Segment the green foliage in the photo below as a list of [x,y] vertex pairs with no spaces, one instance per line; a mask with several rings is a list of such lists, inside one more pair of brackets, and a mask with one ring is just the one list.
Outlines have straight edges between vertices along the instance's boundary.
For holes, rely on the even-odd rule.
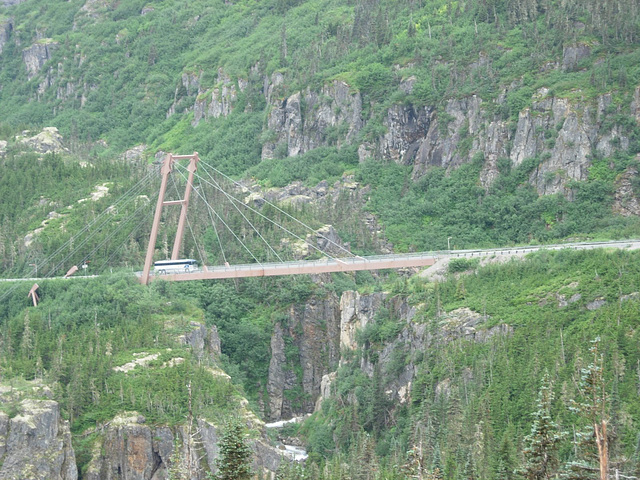
[[467,258],[452,258],[449,262],[448,269],[449,273],[456,273],[463,272],[469,270],[474,270],[478,267],[479,263],[479,259]]
[[[590,415],[604,413],[608,432],[616,431],[609,439],[610,458],[621,471],[630,472],[637,441],[638,404],[636,379],[618,375],[623,365],[636,364],[640,354],[634,346],[638,336],[637,321],[640,305],[635,296],[640,257],[632,252],[599,250],[578,252],[568,251],[534,253],[524,260],[485,266],[464,278],[465,296],[459,299],[456,289],[459,279],[451,277],[435,288],[423,280],[408,283],[412,303],[424,310],[413,318],[424,318],[433,338],[421,350],[422,356],[403,354],[403,340],[421,326],[408,327],[406,333],[390,337],[380,344],[362,344],[354,356],[346,356],[337,376],[335,394],[300,432],[325,453],[334,448],[349,456],[362,448],[357,434],[363,429],[370,432],[379,447],[392,437],[390,449],[377,448],[378,463],[401,464],[432,476],[438,469],[447,478],[455,472],[463,478],[516,478],[516,470],[526,478],[551,478],[560,472],[559,465],[570,459],[572,465],[586,462],[574,459],[573,429],[592,445],[583,453],[594,452],[593,428],[580,429],[601,422]],[[418,374],[413,380],[409,405],[384,404],[375,393],[394,389],[403,368],[417,368]],[[454,311],[464,306],[487,317],[475,324],[475,339],[454,333],[459,321]],[[599,356],[591,362],[590,340],[600,335]],[[591,305],[594,299],[605,299],[605,303],[595,310]],[[627,414],[627,423],[613,420]],[[385,351],[384,359],[373,351]],[[516,453],[522,447],[524,458]],[[583,376],[579,385],[573,380]]]
[[246,427],[238,419],[230,421],[226,424],[222,433],[219,444],[220,451],[220,455],[216,462],[217,471],[213,478],[217,480],[247,480],[252,478],[251,463],[250,463],[252,452],[247,443],[246,436]]
[[612,170],[604,160],[594,163],[592,178],[589,182],[571,182],[572,202],[562,195],[540,196],[528,182],[531,173],[541,161],[536,158],[526,159],[514,169],[506,158],[498,163],[500,175],[488,191],[482,188],[477,181],[481,166],[474,163],[466,164],[448,173],[439,168],[433,168],[414,183],[409,178],[410,170],[403,166],[382,164],[371,162],[363,165],[358,174],[358,180],[373,187],[367,209],[378,215],[385,227],[385,234],[398,251],[422,251],[446,249],[448,244],[453,248],[469,248],[479,246],[498,246],[522,243],[547,243],[578,235],[598,234],[604,237],[630,235],[638,229],[637,219],[625,219],[612,216],[610,210],[613,199],[613,179],[628,166],[626,157],[608,160],[615,164]]
[[391,70],[380,63],[371,63],[365,65],[362,69],[357,72],[355,76],[355,86],[366,96],[375,101],[380,101],[391,86],[393,78]]
[[[187,349],[178,345],[178,334],[193,328],[189,322],[201,319],[202,312],[189,305],[168,305],[166,298],[141,285],[133,278],[112,276],[106,278],[72,282],[53,280],[40,282],[41,302],[38,308],[25,308],[25,302],[6,302],[0,310],[0,360],[4,380],[19,377],[41,381],[54,386],[54,396],[71,422],[72,432],[79,433],[109,420],[121,411],[137,411],[151,422],[171,424],[183,421],[188,412],[188,390],[184,381],[188,378],[193,388],[192,405],[198,415],[213,417],[225,416],[237,407],[237,392],[229,382],[212,374],[208,362],[198,363]],[[138,358],[153,355],[158,356],[144,367],[138,365],[127,373],[113,369]]]
[[248,174],[264,182],[267,187],[283,187],[296,181],[301,181],[310,186],[314,186],[321,181],[326,181],[330,184],[340,179],[344,172],[354,168],[358,163],[356,147],[347,147],[340,149],[328,147],[319,147],[301,155],[284,159],[265,160],[248,171]]

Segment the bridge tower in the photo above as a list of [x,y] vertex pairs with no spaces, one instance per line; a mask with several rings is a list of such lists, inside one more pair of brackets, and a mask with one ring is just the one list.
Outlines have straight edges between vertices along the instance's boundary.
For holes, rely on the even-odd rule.
[[[162,207],[166,205],[182,205],[171,257],[172,261],[178,259],[184,233],[187,211],[193,183],[194,172],[195,174],[199,160],[198,152],[195,152],[191,155],[179,155],[167,154],[164,159],[161,171],[162,177],[160,189],[145,260],[145,263],[141,279],[142,284],[147,285],[149,281],[150,270],[153,260],[159,226],[161,218]],[[190,162],[187,168],[189,173],[184,195],[182,200],[165,201],[165,196],[168,178],[172,171],[175,161],[189,158]]]

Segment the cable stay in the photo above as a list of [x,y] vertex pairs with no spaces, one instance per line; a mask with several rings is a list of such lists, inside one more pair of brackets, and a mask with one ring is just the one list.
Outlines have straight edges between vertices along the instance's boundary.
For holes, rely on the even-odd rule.
[[[309,230],[315,234],[326,240],[335,246],[352,256],[359,257],[354,254],[343,246],[339,244],[327,237],[318,232],[308,225],[291,215],[287,212],[279,207],[278,205],[271,202],[265,198],[262,198],[266,203],[295,222],[301,225]],[[240,188],[244,188],[243,185],[233,179],[209,164],[202,162],[204,166],[211,169],[235,185]]]
[[[240,200],[232,196],[228,196],[230,201],[235,204],[239,204],[253,212],[282,230],[316,250],[321,254],[330,258],[335,261],[340,261],[316,246],[312,243],[296,234],[265,215],[256,209],[246,204]],[[205,183],[222,192],[225,192],[221,187],[217,186],[213,183],[209,182],[205,179],[202,179]],[[302,222],[296,221],[301,224],[304,225],[313,232],[330,241],[328,238],[318,233],[310,227]],[[343,247],[340,247],[345,251],[354,256],[353,254]],[[296,219],[289,214],[285,214],[293,219]],[[332,241],[331,242],[338,246],[340,245]],[[280,210],[284,213],[287,212]]]
[[[237,205],[233,202],[234,198],[229,195],[225,190],[221,188],[217,182],[211,177],[212,182],[214,182],[213,186],[223,193],[223,194],[230,203],[250,226],[256,233],[263,242],[271,251],[276,257],[279,261],[283,261],[279,254],[277,253],[243,212],[239,209]],[[185,175],[181,172],[182,177],[186,179]],[[202,181],[201,176],[197,177]],[[205,202],[206,204],[206,199],[203,199]]]

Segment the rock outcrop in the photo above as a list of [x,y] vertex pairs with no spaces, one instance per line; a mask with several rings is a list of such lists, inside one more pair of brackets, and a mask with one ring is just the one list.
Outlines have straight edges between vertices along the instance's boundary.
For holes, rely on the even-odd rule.
[[44,65],[52,58],[54,51],[58,48],[58,43],[50,39],[43,39],[27,48],[22,51],[22,58],[26,68],[28,80],[32,80],[41,70]]
[[11,418],[5,413],[0,412],[0,478],[10,480],[32,479],[37,480],[76,480],[78,475],[68,422],[61,418],[59,404],[52,400],[42,400],[24,399],[17,406],[17,414]]
[[[417,373],[417,362],[413,362],[415,357],[440,344],[462,338],[477,342],[485,342],[495,335],[510,335],[512,328],[504,324],[499,324],[489,328],[484,327],[487,318],[467,308],[458,309],[441,315],[438,330],[434,332],[427,328],[427,324],[413,321],[419,307],[411,306],[404,297],[390,297],[387,293],[379,292],[365,295],[352,291],[345,291],[340,300],[340,347],[343,352],[363,348],[359,368],[371,378],[374,374],[375,368],[369,354],[367,345],[358,345],[355,332],[365,329],[370,323],[375,322],[378,314],[383,313],[401,326],[399,334],[385,343],[377,354],[376,363],[384,377],[386,395],[397,404],[403,404],[409,400],[412,383]],[[337,377],[337,371],[322,376],[320,396],[315,409],[320,408],[321,400],[331,397],[332,391],[331,386]]]
[[[286,322],[280,322],[275,325],[271,341],[271,357],[267,387],[269,398],[269,419],[276,420],[313,412],[317,398],[321,395],[322,377],[337,367],[339,356],[339,309],[337,296],[331,294],[326,298],[311,297],[305,304],[292,306],[288,313]],[[298,388],[303,394],[293,401],[286,393]],[[301,368],[297,372],[298,364]]]
[[[93,449],[93,454],[84,476],[88,480],[166,480],[170,469],[178,464],[191,480],[203,480],[210,478],[209,472],[216,472],[216,460],[219,455],[219,427],[204,418],[194,419],[193,424],[173,427],[147,425],[144,417],[132,411],[118,416],[101,428],[101,433]],[[282,454],[259,436],[248,442],[253,451],[252,467],[254,471],[268,477],[274,475],[282,460]],[[261,430],[263,424],[250,426]]]
[[193,125],[196,126],[202,119],[215,118],[226,116],[230,114],[237,99],[238,93],[244,91],[247,85],[246,81],[242,79],[238,79],[238,86],[223,69],[219,67],[218,72],[216,86],[205,92],[199,92],[197,99],[194,106],[194,118]]
[[0,53],[1,55],[7,42],[10,36],[13,29],[13,20],[11,18],[7,19],[0,20]]
[[214,325],[208,328],[203,324],[198,322],[191,322],[191,330],[177,338],[180,343],[190,346],[196,358],[201,359],[207,358],[213,362],[217,360],[221,353],[220,339],[218,334],[217,327]]
[[637,181],[638,176],[638,172],[636,168],[630,167],[616,180],[615,184],[616,188],[614,196],[614,203],[613,210],[617,213],[624,216],[640,215],[640,201],[637,193],[634,189],[634,181]]
[[278,93],[284,80],[281,73],[273,74],[270,81],[266,80],[264,89],[270,109],[267,121],[267,132],[262,150],[262,159],[280,156],[295,156],[321,146],[332,145],[339,145],[343,142],[349,143],[353,141],[363,125],[362,114],[362,101],[359,93],[352,93],[349,86],[345,83],[337,80],[323,87],[319,93],[308,89],[303,92],[297,92],[285,98],[280,97]]
[[[621,126],[608,121],[612,103],[611,94],[601,95],[594,104],[576,95],[573,99],[556,97],[547,89],[543,88],[533,93],[530,106],[520,111],[516,119],[508,119],[505,113],[510,108],[509,97],[520,94],[522,86],[516,82],[506,88],[494,99],[483,99],[476,95],[463,98],[450,99],[439,109],[407,103],[392,105],[382,119],[383,133],[376,137],[357,135],[371,119],[363,117],[362,97],[342,81],[335,80],[314,91],[309,88],[291,93],[286,93],[286,79],[283,73],[275,72],[269,77],[264,77],[262,91],[267,102],[267,122],[263,132],[262,159],[268,159],[299,155],[322,146],[339,146],[358,142],[358,154],[361,162],[371,158],[413,166],[412,179],[417,180],[433,167],[454,168],[476,159],[483,163],[480,180],[484,188],[489,188],[498,175],[498,159],[509,159],[512,166],[517,168],[525,159],[536,158],[540,164],[530,176],[530,182],[542,194],[569,193],[567,183],[586,180],[593,153],[607,157],[618,149],[625,149],[629,146],[628,132]],[[229,113],[238,94],[249,81],[235,82],[219,69],[217,87],[205,93],[200,91],[194,107],[194,124],[211,117],[220,117]],[[576,69],[582,59],[590,56],[590,47],[586,45],[565,46],[563,60],[556,62],[552,68]],[[640,122],[640,86],[630,104],[631,115]],[[399,89],[408,95],[412,93],[416,79],[410,76],[400,83]],[[490,61],[482,58],[478,62],[478,68]]]
[[36,152],[41,153],[61,153],[68,150],[63,145],[63,138],[56,127],[45,127],[40,133],[32,137],[24,138],[19,139],[21,142]]

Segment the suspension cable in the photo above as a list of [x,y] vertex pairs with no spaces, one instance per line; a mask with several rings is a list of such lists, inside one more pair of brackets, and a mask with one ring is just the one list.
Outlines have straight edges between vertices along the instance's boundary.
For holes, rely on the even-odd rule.
[[[108,223],[110,219],[107,216],[98,227],[92,231],[77,245],[75,245],[73,250],[57,264],[55,266],[52,271],[50,271],[47,277],[51,277],[59,267],[60,267],[70,258],[84,245],[92,238]],[[106,212],[109,210],[107,209],[98,216],[102,216]],[[128,200],[131,201],[133,197]]]
[[[322,250],[307,240],[302,238],[263,214],[257,210],[239,200],[232,196],[229,196],[230,200],[236,202],[255,213],[276,226],[304,243],[305,243],[322,254],[335,261],[340,262],[340,261],[328,253]],[[221,191],[221,188],[208,181],[205,179],[203,179],[204,182],[217,189]],[[345,248],[344,250],[348,252]],[[351,252],[349,252],[352,256]]]
[[[231,200],[230,202],[231,204],[238,212],[256,233],[264,243],[267,246],[280,262],[283,262],[282,258],[278,254],[267,241],[253,224],[239,208]],[[207,173],[212,180],[227,199],[230,200],[230,195],[225,192],[219,185],[213,177],[207,172]],[[184,176],[184,173],[180,173]]]
[[[354,254],[343,246],[339,244],[327,237],[318,232],[308,225],[293,216],[270,201],[263,197],[263,199],[267,204],[294,221],[298,223],[326,240],[340,249],[346,252],[350,255],[360,258],[362,258]],[[200,161],[200,165],[210,168],[217,173],[240,188],[244,188],[244,186],[214,167],[201,160]]]
[[141,227],[147,223],[147,218],[143,218],[132,230],[126,239],[120,244],[116,250],[114,250],[104,263],[97,269],[98,272],[102,272],[120,250],[131,240],[134,235]]
[[[215,235],[216,235],[224,263],[226,264],[228,263],[226,257],[222,244],[220,236],[214,220],[210,210],[211,209],[207,208],[207,212],[209,216],[213,226]],[[202,184],[200,180],[200,176],[196,176],[199,183],[199,186],[202,187]],[[202,194],[205,202],[206,205],[207,203],[206,197],[204,197],[204,191],[202,188],[203,192]]]
[[236,239],[258,264],[262,265],[262,264],[246,245],[242,241],[229,226],[224,220],[202,196],[197,190],[194,190],[198,196],[200,196],[211,211],[214,214]]

